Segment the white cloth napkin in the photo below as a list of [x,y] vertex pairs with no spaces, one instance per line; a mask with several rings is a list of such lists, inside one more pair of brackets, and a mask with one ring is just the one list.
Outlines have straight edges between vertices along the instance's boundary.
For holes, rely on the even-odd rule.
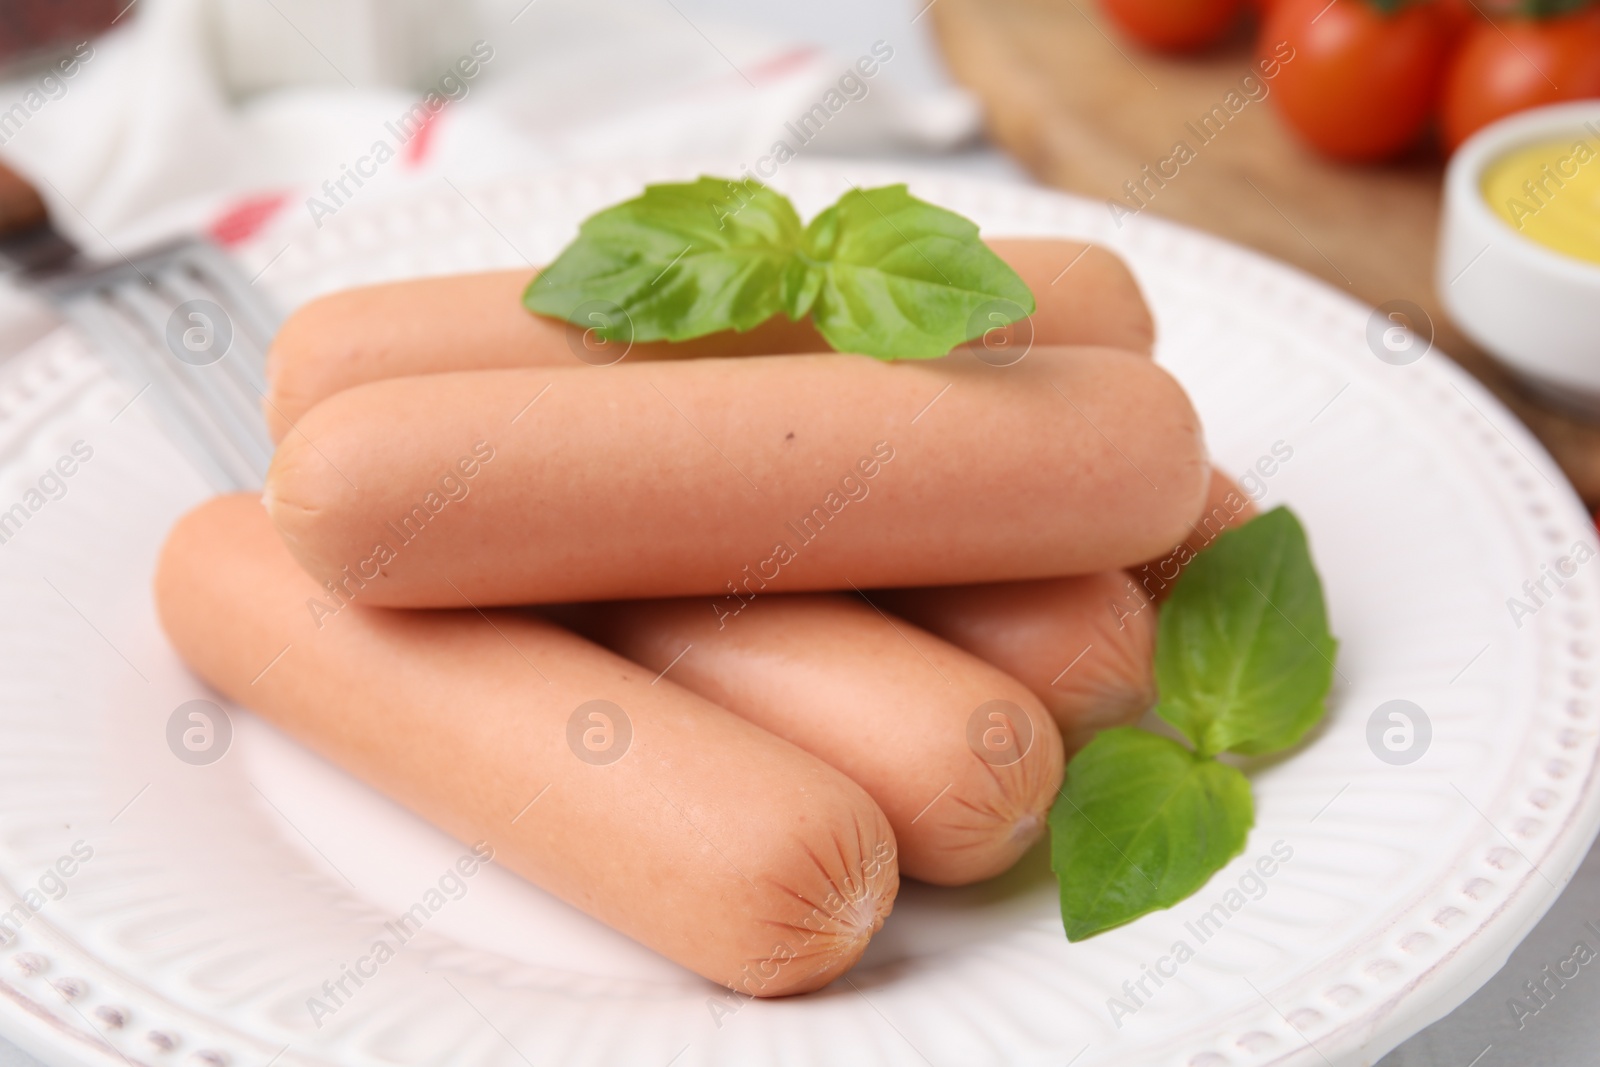
[[[511,169],[639,157],[696,156],[747,160],[754,173],[782,142],[795,153],[884,155],[950,149],[975,135],[979,117],[975,101],[954,86],[916,85],[914,52],[927,46],[908,8],[885,37],[823,48],[693,15],[689,4],[667,0],[479,0],[475,3],[380,0],[141,0],[117,29],[87,46],[72,74],[28,71],[0,86],[0,108],[19,100],[25,113],[8,127],[0,110],[0,156],[36,181],[63,230],[103,256],[176,226],[208,227],[221,220],[223,237],[276,211],[310,212],[442,174],[461,181]],[[444,103],[419,136],[416,106],[430,88]]]

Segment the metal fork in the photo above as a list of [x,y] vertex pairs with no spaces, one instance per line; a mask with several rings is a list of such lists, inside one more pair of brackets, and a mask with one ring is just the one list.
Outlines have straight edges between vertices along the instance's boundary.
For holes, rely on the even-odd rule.
[[0,261],[13,268],[25,285],[53,304],[64,317],[81,330],[133,391],[131,403],[146,395],[163,430],[217,491],[259,488],[273,451],[260,406],[265,395],[264,358],[279,319],[218,247],[198,237],[184,238],[111,263],[92,263],[52,225],[43,200],[26,180],[0,163]]

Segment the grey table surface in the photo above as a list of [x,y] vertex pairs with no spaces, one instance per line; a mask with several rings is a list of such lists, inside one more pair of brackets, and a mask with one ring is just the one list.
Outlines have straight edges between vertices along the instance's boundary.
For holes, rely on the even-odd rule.
[[1553,907],[1489,982],[1447,1017],[1408,1040],[1380,1062],[1381,1067],[1587,1067],[1600,1063],[1600,966],[1600,847],[1594,847]]

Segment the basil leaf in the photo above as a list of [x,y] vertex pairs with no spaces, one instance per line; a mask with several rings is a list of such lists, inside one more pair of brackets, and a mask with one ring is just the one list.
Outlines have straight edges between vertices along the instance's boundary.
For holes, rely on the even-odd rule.
[[747,331],[781,310],[780,290],[791,271],[805,268],[794,259],[802,237],[801,221],[787,198],[753,181],[736,182],[702,176],[694,182],[650,185],[639,197],[596,213],[581,225],[579,235],[527,288],[522,299],[527,309],[586,326],[597,320],[596,334],[603,340],[681,340],[729,329]]
[[522,299],[527,309],[591,328],[600,340],[683,340],[725,330],[748,330],[783,310],[795,321],[810,315],[833,348],[886,359],[939,357],[986,330],[1022,319],[1035,310],[1033,295],[1021,278],[979,239],[977,226],[961,216],[913,198],[903,184],[848,192],[804,229],[788,199],[756,182],[702,177],[693,182],[652,185],[639,197],[596,213],[581,225],[578,238],[529,284]]
[[1052,868],[1059,878],[1063,921],[1069,940],[1078,941],[1185,899],[1242,850],[1255,815],[1248,781],[1237,769],[1192,752],[1177,742],[1130,726],[1100,732],[1069,764],[1063,788],[1049,816]]
[[987,329],[1022,319],[1035,311],[1034,296],[1019,276],[979,239],[977,226],[962,216],[914,198],[903,184],[848,192],[807,226],[803,249],[821,283],[810,307],[818,330],[835,349],[887,359],[940,357]]
[[1160,614],[1156,647],[1157,713],[1191,739],[1203,756],[1225,751],[1259,755],[1293,746],[1321,717],[1331,685],[1337,642],[1330,633],[1320,581],[1312,563],[1304,529],[1291,512],[1281,506],[1221,535],[1187,565]]

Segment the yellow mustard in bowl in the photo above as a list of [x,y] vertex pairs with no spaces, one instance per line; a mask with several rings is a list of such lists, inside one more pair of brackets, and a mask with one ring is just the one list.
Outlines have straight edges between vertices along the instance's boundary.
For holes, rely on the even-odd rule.
[[1481,189],[1486,202],[1507,223],[1530,240],[1565,255],[1600,264],[1600,126],[1592,122],[1571,136],[1541,141],[1516,148],[1492,161],[1483,171]]

